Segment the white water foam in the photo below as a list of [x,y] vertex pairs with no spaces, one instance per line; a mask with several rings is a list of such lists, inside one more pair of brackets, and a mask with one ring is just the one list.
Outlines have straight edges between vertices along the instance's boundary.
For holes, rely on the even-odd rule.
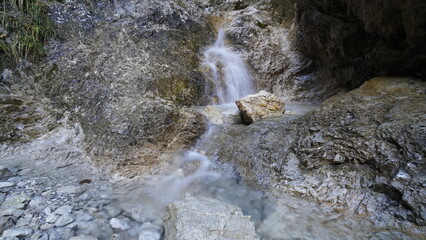
[[216,42],[211,46],[208,47],[204,53],[204,57],[202,60],[202,67],[207,70],[208,78],[212,79],[217,100],[216,100],[215,104],[231,103],[238,99],[255,92],[254,87],[249,72],[242,59],[230,48],[225,45],[225,30],[220,28]]

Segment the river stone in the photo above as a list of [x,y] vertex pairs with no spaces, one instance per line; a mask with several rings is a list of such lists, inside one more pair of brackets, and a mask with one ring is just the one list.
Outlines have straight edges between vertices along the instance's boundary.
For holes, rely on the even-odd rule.
[[165,226],[165,240],[191,240],[195,239],[202,240],[229,239],[239,240],[241,239],[260,240],[255,231],[254,223],[250,221],[250,216],[244,216],[239,207],[222,202],[218,200],[204,197],[198,197],[186,196],[184,200],[174,202],[167,206],[164,218]]
[[281,116],[285,110],[284,105],[285,105],[283,100],[279,98],[272,94],[265,91],[260,91],[259,93],[247,96],[238,100],[235,102],[242,115],[244,122],[249,124],[257,121],[263,118]]
[[29,237],[32,235],[33,231],[31,228],[27,227],[18,227],[20,228],[15,228],[9,229],[4,231],[2,237],[20,237],[22,238]]
[[126,230],[130,228],[129,222],[127,220],[115,218],[113,218],[110,220],[110,224],[113,229]]

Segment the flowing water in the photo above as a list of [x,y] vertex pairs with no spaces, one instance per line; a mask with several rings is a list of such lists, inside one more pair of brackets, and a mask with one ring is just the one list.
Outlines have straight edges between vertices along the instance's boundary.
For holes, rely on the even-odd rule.
[[248,70],[240,56],[234,52],[233,52],[231,48],[225,45],[225,33],[224,29],[219,29],[218,38],[212,46],[208,47],[204,53],[204,57],[202,61],[202,65],[206,70],[208,75],[208,79],[211,79],[215,94],[216,103],[220,104],[233,102],[238,99],[254,92],[254,87]]

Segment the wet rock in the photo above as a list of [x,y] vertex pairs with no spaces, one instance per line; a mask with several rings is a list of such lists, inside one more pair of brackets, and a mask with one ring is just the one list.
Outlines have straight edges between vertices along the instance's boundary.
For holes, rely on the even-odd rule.
[[65,214],[63,215],[56,220],[55,225],[57,227],[61,227],[73,222],[74,221],[72,217],[68,214]]
[[22,216],[23,211],[22,213],[20,210],[24,208],[26,203],[28,202],[30,198],[25,194],[20,194],[8,198],[3,202],[0,208],[0,214],[3,216],[8,216],[15,215],[19,212],[20,212]]
[[284,104],[283,100],[277,97],[272,94],[265,91],[260,91],[259,93],[247,96],[236,101],[236,103],[242,115],[244,122],[249,124],[257,121],[263,118],[280,116],[284,113],[285,109],[284,108]]
[[167,206],[164,219],[165,225],[165,239],[170,240],[207,239],[206,237],[213,239],[259,239],[255,232],[254,224],[250,220],[250,216],[243,216],[240,208],[214,199],[202,197],[195,197],[187,196],[184,200],[175,202]]
[[33,231],[31,228],[27,227],[18,227],[20,228],[15,228],[9,229],[4,231],[2,237],[6,237],[4,238],[11,237],[18,237],[22,238],[29,237],[32,235]]
[[141,227],[141,232],[140,232],[138,240],[160,240],[163,232],[163,229],[160,227],[149,222],[145,222]]
[[110,224],[113,229],[124,230],[126,230],[130,228],[129,221],[124,219],[113,218],[110,220]]
[[213,106],[208,106],[204,108],[202,112],[203,112],[203,115],[212,123],[218,125],[223,124],[222,116],[219,109]]

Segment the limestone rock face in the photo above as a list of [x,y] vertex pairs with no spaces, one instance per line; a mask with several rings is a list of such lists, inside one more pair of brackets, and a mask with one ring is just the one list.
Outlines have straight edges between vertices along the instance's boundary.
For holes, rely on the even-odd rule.
[[165,223],[165,240],[191,240],[195,239],[202,240],[221,240],[226,239],[243,240],[260,240],[255,231],[254,224],[250,221],[250,217],[243,215],[240,208],[214,199],[202,197],[195,197],[187,196],[184,200],[180,201],[174,202],[167,207],[164,219]]
[[280,116],[284,113],[285,109],[285,104],[283,100],[279,98],[272,94],[265,91],[260,91],[259,93],[247,96],[236,101],[236,105],[237,105],[242,115],[244,122],[249,124],[266,117],[273,117]]
[[[194,104],[201,104],[205,102],[204,89],[204,77],[198,69],[200,48],[214,41],[214,34],[208,20],[198,2],[183,0],[115,1],[103,0],[94,2],[86,0],[70,0],[63,3],[52,3],[49,17],[53,20],[58,37],[46,46],[47,54],[46,61],[34,67],[31,74],[36,75],[39,95],[46,95],[61,112],[67,112],[71,121],[80,123],[85,134],[87,143],[87,150],[95,156],[100,165],[110,165],[112,169],[128,168],[126,166],[148,165],[152,164],[160,154],[166,150],[189,147],[204,130],[204,121],[203,116],[185,107]],[[21,131],[11,121],[0,116],[0,121],[11,122],[0,135],[0,141],[4,139],[14,139],[16,134],[21,134],[26,128]],[[12,102],[0,96],[0,112],[4,109],[13,113],[26,105],[19,99]],[[44,129],[33,128],[28,134],[39,136],[37,131],[45,133]],[[33,119],[28,119],[29,125],[33,123]]]
[[204,146],[207,155],[215,155],[220,162],[229,162],[236,165],[238,173],[247,178],[282,190],[295,196],[331,205],[338,209],[344,209],[363,214],[370,214],[377,223],[394,225],[401,224],[415,232],[417,227],[425,224],[424,216],[426,167],[424,159],[426,155],[424,147],[426,136],[424,125],[426,113],[425,82],[408,78],[374,78],[365,83],[362,87],[348,93],[336,96],[325,101],[320,108],[300,118],[286,121],[268,122],[258,122],[249,126],[228,126],[214,136],[214,140]]

